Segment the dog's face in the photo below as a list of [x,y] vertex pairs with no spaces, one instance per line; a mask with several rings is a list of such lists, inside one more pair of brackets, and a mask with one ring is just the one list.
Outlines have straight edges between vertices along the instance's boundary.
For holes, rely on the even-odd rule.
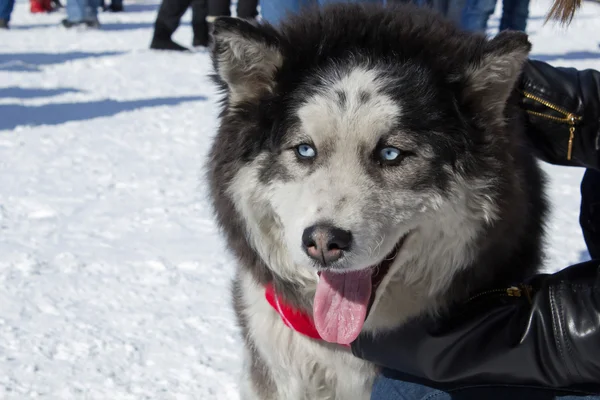
[[275,169],[277,173],[269,173],[260,190],[268,193],[270,205],[280,221],[285,244],[294,262],[299,265],[342,272],[365,269],[379,264],[409,231],[417,227],[421,219],[434,215],[448,183],[444,168],[452,161],[446,159],[450,154],[437,153],[427,136],[441,134],[448,126],[431,127],[432,131],[423,132],[411,109],[414,105],[403,100],[411,90],[407,88],[396,95],[395,90],[406,86],[414,77],[408,72],[393,74],[387,73],[385,67],[371,67],[364,65],[331,65],[310,76],[310,87],[300,87],[290,95],[290,106],[279,129],[280,138],[269,158],[269,168]]
[[[469,38],[480,44],[468,58],[453,62],[449,66],[436,65],[436,59],[402,54],[403,43],[373,55],[348,39],[347,45],[332,44],[336,56],[327,57],[327,40],[341,40],[321,31],[320,46],[295,42],[293,33],[226,18],[215,22],[213,57],[218,75],[228,95],[222,126],[237,130],[220,151],[231,151],[236,144],[241,148],[229,182],[228,193],[244,223],[252,245],[273,272],[287,279],[296,280],[321,272],[328,282],[322,294],[331,304],[333,293],[352,283],[361,287],[361,274],[370,274],[388,259],[393,259],[407,237],[439,225],[441,231],[447,232],[467,224],[476,231],[476,222],[489,223],[496,217],[493,192],[494,178],[484,174],[500,165],[494,154],[486,153],[488,144],[503,138],[490,138],[480,125],[501,126],[504,107],[529,49],[526,39],[520,34],[503,34],[490,43],[478,38]],[[335,283],[344,274],[353,278]],[[350,333],[340,341],[350,340],[356,332]],[[305,53],[297,55],[296,43]],[[472,164],[475,158],[486,165]],[[319,310],[315,309],[319,329]]]

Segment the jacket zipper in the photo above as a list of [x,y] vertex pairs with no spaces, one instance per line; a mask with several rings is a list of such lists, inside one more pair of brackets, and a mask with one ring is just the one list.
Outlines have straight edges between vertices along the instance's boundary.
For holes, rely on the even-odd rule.
[[532,299],[531,295],[532,291],[532,287],[529,285],[519,285],[519,287],[513,286],[507,288],[490,290],[479,293],[473,296],[467,300],[467,303],[473,300],[486,295],[498,293],[508,297],[520,297],[524,294],[526,295],[528,300],[531,305]]
[[582,117],[570,112],[543,99],[528,92],[523,92],[523,95],[527,98],[536,101],[553,110],[564,115],[562,118],[548,115],[535,111],[527,110],[528,113],[536,116],[552,120],[558,122],[569,124],[569,135],[567,155],[567,160],[571,161],[574,137],[576,128],[575,127],[576,123],[582,119]]

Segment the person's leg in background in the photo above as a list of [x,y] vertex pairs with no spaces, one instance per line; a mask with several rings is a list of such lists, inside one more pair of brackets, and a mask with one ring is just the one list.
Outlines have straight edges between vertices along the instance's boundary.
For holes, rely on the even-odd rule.
[[439,13],[444,16],[447,16],[448,11],[451,0],[432,0],[431,7],[431,8]]
[[600,172],[592,169],[587,169],[582,180],[581,187],[580,224],[586,245],[592,259],[600,259]]
[[85,0],[67,0],[66,5],[66,12],[67,18],[64,20],[62,22],[65,27],[69,27],[74,25],[82,21],[84,14]]
[[497,0],[467,0],[463,10],[461,21],[462,28],[468,31],[480,32],[485,33],[487,29],[488,21],[490,17],[494,12]]
[[446,17],[458,26],[461,26],[461,20],[463,13],[463,11],[466,5],[466,0],[448,0],[448,7]]
[[[200,20],[198,20],[198,30],[196,29],[196,25],[194,25],[194,37],[193,46],[195,47],[200,46],[207,47],[210,37],[209,33],[210,31],[210,26],[216,17],[223,16],[231,16],[231,0],[208,0],[208,6],[207,10],[208,14],[203,25],[200,25]],[[192,9],[194,10],[193,6],[192,4]]]
[[154,31],[150,49],[166,50],[185,51],[189,49],[176,43],[171,39],[172,35],[178,27],[181,19],[190,5],[191,0],[163,0],[159,8],[158,14],[154,26]]
[[276,25],[288,15],[297,13],[304,7],[315,5],[322,5],[334,3],[383,3],[385,0],[260,0],[262,19],[274,25]]
[[397,379],[392,371],[384,372],[376,378],[373,387],[371,394],[371,400],[423,400],[427,399],[444,400],[449,400],[452,398],[447,393],[422,385]]
[[432,7],[433,5],[433,1],[435,0],[411,0],[409,2],[418,6],[428,7]]
[[481,386],[473,385],[453,385],[447,389],[437,389],[418,383],[407,380],[406,376],[384,369],[383,373],[376,378],[371,393],[371,400],[478,400],[482,399],[489,400],[521,399],[534,400],[600,400],[600,395],[586,395],[580,392],[547,388],[540,388],[517,385],[485,385]]
[[[226,9],[227,15],[230,15],[229,8],[223,6],[224,1],[220,0],[191,0],[192,18],[193,39],[192,43],[193,47],[207,47],[209,42],[209,29],[208,27],[209,23],[207,19],[210,15],[209,10],[211,6],[216,10]],[[225,3],[230,4],[229,0],[225,0]]]
[[433,0],[386,0],[386,4],[412,4],[420,6],[431,6]]
[[120,12],[124,11],[123,2],[123,0],[111,0],[111,2],[110,6],[107,7],[107,11],[108,10],[112,12]]
[[90,27],[99,27],[100,25],[98,18],[98,10],[100,6],[100,0],[87,0],[87,6],[84,10],[85,14],[84,15],[84,22]]
[[67,28],[70,28],[77,25],[84,24],[92,28],[98,28],[100,25],[97,16],[98,8],[100,4],[99,0],[67,0],[66,8],[67,18],[62,21],[62,25]]
[[335,3],[382,3],[385,1],[383,0],[318,0],[318,5],[323,5]]
[[245,19],[255,19],[258,15],[258,9],[257,11],[258,4],[258,0],[238,0],[237,7],[237,17]]
[[461,22],[462,14],[466,4],[466,0],[432,0],[431,7],[445,17],[454,23],[455,25],[460,26]]
[[294,14],[299,12],[304,7],[316,4],[316,0],[260,0],[262,19],[271,24],[276,25],[289,14]]
[[16,0],[0,0],[0,29],[8,29],[11,16],[14,6]]
[[529,8],[530,0],[503,0],[503,7],[499,30],[501,31],[506,30],[516,30],[525,32],[529,15]]
[[383,3],[385,0],[260,0],[262,19],[274,25],[276,25],[289,14],[293,14],[299,12],[304,7],[315,5],[322,5],[334,3]]
[[41,13],[50,12],[53,10],[51,0],[30,0],[30,12],[33,13]]
[[208,0],[208,10],[209,20],[213,19],[210,17],[225,16],[231,16],[231,0]]

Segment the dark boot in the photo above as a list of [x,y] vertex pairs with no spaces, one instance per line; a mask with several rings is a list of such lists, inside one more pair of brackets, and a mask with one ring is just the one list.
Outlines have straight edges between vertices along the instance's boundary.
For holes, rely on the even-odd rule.
[[182,16],[190,5],[191,0],[163,0],[159,9],[156,21],[155,20],[154,32],[150,48],[161,50],[188,51],[188,49],[174,42],[171,38],[172,35],[178,27]]
[[4,19],[0,19],[0,29],[9,29],[8,22],[8,21]]
[[101,26],[99,21],[96,19],[92,20],[88,20],[84,21],[84,23],[87,28],[96,29],[100,29]]
[[180,45],[169,38],[170,39],[161,39],[153,40],[150,47],[152,49],[159,50],[180,51],[185,52],[190,50],[185,47]]
[[123,2],[122,0],[111,0],[111,3],[109,7],[108,5],[108,10],[110,10],[112,12],[122,12],[124,11]]
[[74,22],[70,21],[66,18],[61,21],[62,26],[66,28],[71,28],[80,24],[79,22]]
[[180,45],[172,40],[170,34],[161,33],[160,29],[156,29],[150,46],[151,49],[159,50],[182,51],[189,51],[189,49],[185,47]]

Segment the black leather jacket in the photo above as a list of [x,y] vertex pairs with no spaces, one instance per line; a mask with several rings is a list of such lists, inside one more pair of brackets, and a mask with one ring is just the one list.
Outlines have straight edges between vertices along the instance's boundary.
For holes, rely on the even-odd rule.
[[539,151],[539,157],[548,162],[559,165],[576,166],[599,169],[600,129],[600,72],[593,70],[577,70],[573,68],[557,68],[543,62],[530,60],[525,66],[520,83],[521,100],[528,117],[528,134]]
[[[516,286],[482,294],[452,311],[449,317],[435,320],[415,320],[392,332],[372,338],[362,334],[352,345],[353,354],[401,374],[403,380],[416,381],[437,388],[468,384],[506,384],[531,385],[540,387],[581,389],[587,393],[600,393],[600,259],[572,266],[552,275],[539,275]],[[522,105],[528,116],[529,134],[541,150],[540,157],[553,164],[577,166],[598,169],[599,161],[598,143],[600,132],[600,73],[596,71],[554,68],[544,62],[530,61],[525,68],[520,86]]]

